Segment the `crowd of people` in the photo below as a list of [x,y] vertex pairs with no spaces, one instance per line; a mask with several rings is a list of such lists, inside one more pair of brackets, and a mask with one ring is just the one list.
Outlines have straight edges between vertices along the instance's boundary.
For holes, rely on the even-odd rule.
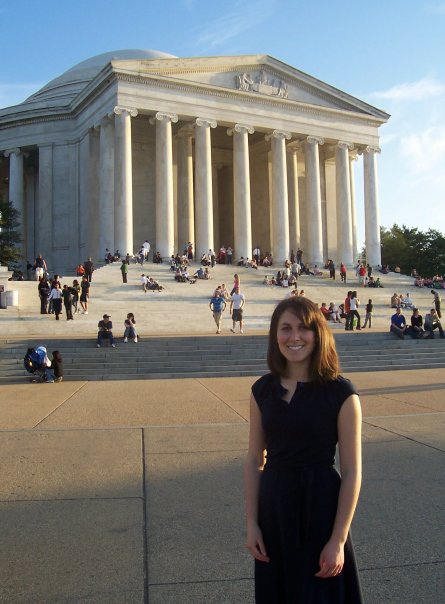
[[[432,289],[433,301],[434,306],[426,313],[424,318],[408,293],[404,297],[400,294],[394,293],[390,302],[391,307],[397,309],[391,318],[390,331],[403,340],[406,334],[417,339],[429,338],[434,339],[434,330],[438,330],[440,338],[444,338],[444,331],[441,324],[441,297],[439,291]],[[412,310],[412,314],[410,318],[410,323],[408,324],[402,310]]]
[[[88,306],[95,267],[90,257],[76,268],[78,279],[62,284],[60,275],[49,278],[45,261],[40,254],[34,264],[38,277],[38,289],[40,300],[40,313],[53,314],[57,321],[65,311],[66,320],[73,320],[76,314],[88,314]],[[397,311],[391,318],[390,331],[403,338],[407,333],[413,337],[434,337],[434,330],[438,330],[442,338],[443,332],[441,325],[440,293],[437,289],[443,281],[438,275],[432,279],[436,285],[430,290],[434,297],[434,309],[425,315],[425,322],[410,294],[402,295],[394,292],[389,305]],[[207,280],[211,278],[210,270],[218,263],[233,263],[233,248],[222,246],[216,255],[212,249],[203,254],[196,272],[190,271],[193,258],[193,245],[189,242],[184,247],[183,252],[170,256],[170,267],[177,282],[194,284],[198,279]],[[372,327],[373,301],[369,298],[362,312],[357,290],[349,290],[343,303],[332,302],[321,302],[319,309],[327,321],[345,325],[345,331],[359,330]],[[236,272],[232,289],[229,294],[225,284],[216,286],[210,298],[209,306],[217,327],[217,333],[221,333],[221,319],[226,308],[230,303],[230,313],[232,320],[232,333],[238,328],[243,334],[243,311],[246,301],[240,285],[240,275]],[[303,251],[299,248],[275,275],[264,275],[263,284],[287,288],[289,292],[286,297],[305,297],[305,290],[298,290],[298,280],[302,275],[321,276],[321,272],[316,265],[312,268],[302,260]],[[107,249],[106,258],[110,262],[121,261],[122,281],[126,284],[130,262],[134,261],[142,265],[149,257],[151,247],[147,240],[140,247],[139,253],[133,258],[128,254],[122,259],[118,249],[112,256]],[[379,280],[373,277],[371,265],[358,261],[355,267],[355,274],[360,286],[381,287]],[[242,258],[236,262],[237,266],[248,268],[268,265],[270,254],[262,255],[258,246],[253,249],[251,260]],[[105,314],[99,325],[97,344],[100,347],[104,337],[110,338],[111,346],[115,345],[110,317]],[[152,277],[143,273],[139,279],[143,292],[160,292],[165,288]],[[131,339],[137,343],[134,316],[130,312],[124,325],[124,341]],[[333,259],[328,259],[325,265],[331,279],[336,280],[336,267]],[[340,262],[339,273],[342,284],[347,282],[347,267]],[[412,310],[411,325],[406,322],[401,310]],[[153,256],[153,262],[156,262],[157,251]],[[413,276],[418,279],[417,274],[413,270]]]

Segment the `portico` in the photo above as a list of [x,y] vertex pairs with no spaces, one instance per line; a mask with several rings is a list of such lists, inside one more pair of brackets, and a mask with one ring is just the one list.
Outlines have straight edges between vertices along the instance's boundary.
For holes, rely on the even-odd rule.
[[[100,260],[106,249],[134,253],[145,238],[165,257],[182,250],[188,241],[193,242],[196,256],[224,245],[234,247],[234,258],[250,257],[255,246],[272,253],[276,263],[282,264],[298,246],[305,250],[304,260],[319,265],[329,258],[351,265],[357,252],[354,172],[350,168],[355,157],[363,158],[367,261],[375,266],[380,263],[377,157],[379,128],[390,116],[266,55],[181,59],[149,51],[139,51],[141,56],[126,57],[123,50],[116,60],[107,56],[95,57],[97,67],[80,64],[16,107],[0,111],[0,144],[9,172],[9,187],[1,193],[13,202],[23,218],[22,224],[27,256],[43,253],[52,267],[63,270],[90,256]],[[61,86],[74,90],[69,104],[64,105],[57,93]],[[93,75],[85,87],[85,71]]]

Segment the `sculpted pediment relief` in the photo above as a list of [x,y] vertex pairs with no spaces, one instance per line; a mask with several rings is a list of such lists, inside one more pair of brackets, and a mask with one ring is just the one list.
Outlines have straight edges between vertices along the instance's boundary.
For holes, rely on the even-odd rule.
[[266,55],[250,55],[234,57],[217,57],[181,58],[141,61],[112,61],[113,69],[136,73],[140,76],[149,75],[170,79],[178,82],[223,88],[262,97],[280,99],[340,110],[357,112],[385,118],[390,117],[383,112],[309,75]]
[[235,75],[235,85],[237,89],[249,92],[256,92],[260,94],[265,94],[271,96],[275,96],[283,98],[288,98],[288,84],[284,81],[276,77],[269,74],[264,70],[260,70],[258,74],[245,73]]

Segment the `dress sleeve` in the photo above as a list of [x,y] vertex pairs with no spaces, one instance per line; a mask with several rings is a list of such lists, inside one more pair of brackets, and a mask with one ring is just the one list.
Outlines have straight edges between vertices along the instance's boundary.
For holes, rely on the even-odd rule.
[[341,376],[340,375],[336,381],[336,396],[338,407],[340,408],[346,399],[350,396],[354,394],[359,394],[353,383],[349,380]]
[[255,399],[259,408],[261,409],[267,396],[273,380],[273,374],[268,373],[256,381],[252,386],[252,392]]

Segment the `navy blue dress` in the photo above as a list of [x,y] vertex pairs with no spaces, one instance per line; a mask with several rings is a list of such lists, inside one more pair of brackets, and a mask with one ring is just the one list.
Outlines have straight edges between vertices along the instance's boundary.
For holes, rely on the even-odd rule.
[[342,377],[324,384],[312,382],[299,383],[290,402],[282,400],[286,393],[278,377],[268,373],[252,385],[252,391],[261,413],[262,424],[266,439],[267,460],[261,477],[259,499],[259,522],[270,563],[255,561],[255,595],[257,604],[362,604],[358,574],[350,536],[345,545],[345,565],[338,577],[323,579],[313,576],[319,571],[319,554],[330,538],[336,514],[341,479],[334,467],[336,445],[338,441],[337,426],[338,415],[343,402],[356,391],[351,382]]

